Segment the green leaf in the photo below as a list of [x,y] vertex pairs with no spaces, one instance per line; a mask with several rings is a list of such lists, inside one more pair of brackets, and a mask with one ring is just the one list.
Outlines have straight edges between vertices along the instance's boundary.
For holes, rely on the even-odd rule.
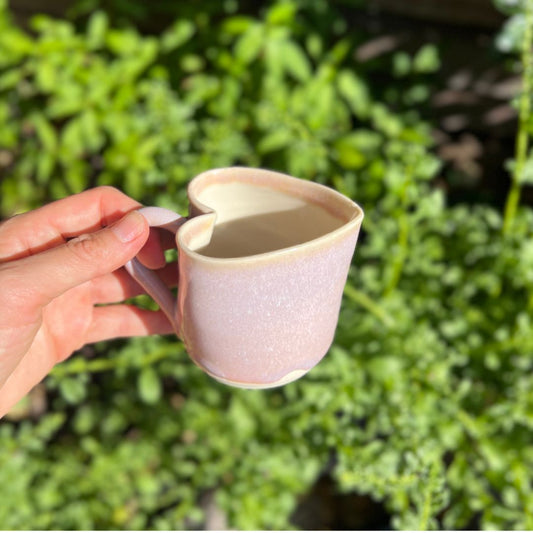
[[398,115],[391,113],[389,109],[383,104],[375,104],[370,110],[374,127],[379,131],[392,138],[399,136],[402,131],[402,122]]
[[95,411],[91,406],[86,405],[80,407],[77,412],[74,419],[73,424],[74,430],[79,434],[87,434],[94,426],[96,422]]
[[354,115],[361,118],[366,118],[369,114],[371,101],[367,85],[352,71],[344,70],[339,73],[337,81],[339,93],[347,102]]
[[396,77],[403,77],[410,73],[412,65],[411,57],[407,53],[403,51],[399,51],[394,54],[392,58],[392,67],[393,72]]
[[4,72],[0,75],[0,91],[8,89],[13,89],[23,77],[23,69],[15,67],[11,69]]
[[351,49],[351,41],[348,39],[340,39],[327,54],[329,60],[335,65],[341,64],[349,53]]
[[360,128],[356,131],[350,133],[340,138],[339,140],[366,153],[370,153],[378,151],[384,141],[382,135],[377,132],[367,129]]
[[525,5],[526,0],[492,0],[493,5],[499,10],[507,16],[520,13],[524,11]]
[[42,113],[34,113],[30,119],[36,130],[37,136],[42,146],[46,151],[53,152],[56,150],[57,144],[57,136],[54,128]]
[[136,156],[139,156],[143,158],[151,158],[156,151],[160,145],[161,141],[161,137],[153,135],[155,136],[148,137],[142,140],[137,147]]
[[78,378],[67,377],[60,380],[59,385],[59,389],[64,399],[70,404],[79,404],[85,397],[87,393],[85,383]]
[[440,61],[438,49],[434,44],[426,44],[420,48],[413,59],[413,67],[416,72],[423,73],[429,73],[437,71],[440,67]]
[[294,141],[294,137],[290,130],[286,128],[281,128],[269,133],[262,138],[257,145],[257,149],[259,153],[264,154],[270,153],[287,147]]
[[82,192],[87,186],[88,182],[88,171],[86,167],[82,161],[72,161],[68,166],[64,175],[64,180],[65,184],[69,187],[69,193],[74,194]]
[[524,13],[516,14],[510,17],[505,21],[502,29],[496,38],[496,46],[498,50],[505,53],[518,52],[520,51],[526,34],[526,19]]
[[362,152],[358,149],[357,144],[353,142],[349,135],[336,141],[335,146],[337,160],[341,166],[347,169],[357,169],[362,167],[367,163],[367,159]]
[[89,152],[98,152],[103,146],[105,141],[105,137],[101,129],[101,124],[94,110],[92,109],[88,109],[79,116],[81,139],[83,143],[83,147]]
[[305,54],[297,43],[287,40],[282,44],[281,55],[285,71],[292,75],[297,80],[301,82],[307,81],[311,76],[311,66],[309,61]]
[[102,47],[105,42],[105,38],[109,23],[108,18],[106,13],[102,11],[97,11],[89,18],[87,33],[87,43],[89,48],[94,50]]
[[316,33],[311,33],[313,34],[308,35],[306,39],[306,49],[309,55],[315,59],[319,58],[322,54],[323,50],[323,43],[322,39],[320,35]]
[[240,15],[235,15],[224,20],[222,24],[222,32],[231,35],[240,35],[246,32],[255,21],[252,17]]
[[52,96],[49,105],[46,109],[46,114],[51,117],[56,118],[64,118],[74,114],[85,108],[86,100],[83,87],[77,84],[70,82],[68,82],[57,88],[56,92]]
[[51,176],[55,166],[56,159],[53,153],[43,152],[38,156],[36,174],[37,172],[37,179],[38,183],[45,186]]
[[142,41],[137,32],[133,30],[118,30],[114,29],[107,32],[106,39],[106,43],[109,50],[120,56],[132,55],[136,55],[139,47]]
[[250,409],[245,400],[235,394],[232,399],[228,412],[228,417],[234,427],[236,432],[244,437],[251,437],[257,424],[257,420],[254,413]]
[[18,28],[11,26],[3,28],[0,19],[0,67],[15,65],[26,56],[33,54],[35,51],[35,43],[31,37],[26,35]]
[[171,52],[186,43],[195,33],[195,27],[193,23],[187,20],[177,20],[173,25],[162,34],[160,42],[161,50],[165,53]]
[[[526,160],[519,175],[518,174],[518,179],[521,184],[526,184],[530,185],[533,184],[533,152],[531,152],[529,156]],[[508,162],[508,166],[514,169],[515,163],[513,160],[512,164]]]
[[81,118],[78,116],[69,121],[63,129],[61,136],[61,145],[62,159],[70,159],[72,156],[77,157],[83,153],[84,149],[83,129],[82,128]]
[[161,383],[159,377],[153,367],[149,366],[143,368],[140,373],[138,379],[138,389],[140,398],[147,404],[155,404],[160,400],[162,393]]
[[31,28],[35,31],[41,33],[48,31],[53,24],[53,19],[46,15],[42,14],[38,14],[31,18],[30,24]]
[[47,60],[42,60],[37,65],[36,74],[36,78],[37,86],[41,91],[46,92],[53,92],[56,87],[57,79],[57,75],[55,65],[51,62]]
[[284,70],[283,51],[283,46],[284,42],[278,39],[270,39],[265,44],[265,51],[264,55],[266,67],[270,78],[275,80],[275,89],[281,93],[284,88],[279,78],[282,78]]
[[254,24],[236,41],[234,52],[238,60],[245,65],[249,64],[257,58],[264,44],[264,29],[262,25],[258,24]]
[[273,25],[283,26],[287,26],[293,23],[295,15],[297,10],[297,6],[295,2],[286,1],[282,1],[274,5],[268,10],[266,18],[268,24]]
[[197,72],[203,70],[205,66],[205,62],[204,58],[199,55],[191,54],[186,54],[181,58],[180,65],[183,70],[188,73]]

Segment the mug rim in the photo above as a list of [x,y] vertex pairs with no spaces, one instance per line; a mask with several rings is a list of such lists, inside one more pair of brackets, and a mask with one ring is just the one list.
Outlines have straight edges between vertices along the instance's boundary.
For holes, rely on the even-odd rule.
[[[320,247],[325,242],[339,239],[361,224],[364,217],[364,212],[360,205],[351,199],[333,188],[311,181],[300,179],[287,174],[269,169],[239,166],[214,168],[203,172],[194,177],[189,183],[187,190],[190,206],[197,212],[179,228],[176,237],[178,248],[197,260],[209,264],[227,265],[259,262],[287,255],[294,255],[304,249],[309,252]],[[248,175],[252,171],[264,179],[268,177],[276,179],[278,184],[286,184],[286,187],[273,187],[269,184],[264,185],[273,189],[290,194],[294,194],[295,189],[304,187],[317,195],[326,195],[343,204],[345,208],[353,211],[349,219],[339,227],[335,229],[308,241],[266,252],[236,257],[214,257],[202,254],[194,250],[184,242],[184,233],[196,229],[200,232],[205,230],[206,223],[211,229],[216,223],[216,211],[198,200],[198,196],[203,189],[198,190],[202,183],[214,175],[232,174],[233,178],[227,181],[247,182],[238,178]],[[338,214],[323,202],[306,198],[338,218]]]

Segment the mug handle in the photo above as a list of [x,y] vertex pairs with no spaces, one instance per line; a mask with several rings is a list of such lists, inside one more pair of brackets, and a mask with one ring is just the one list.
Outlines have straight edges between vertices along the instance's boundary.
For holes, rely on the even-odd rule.
[[[175,314],[176,302],[174,296],[167,286],[160,279],[155,272],[142,265],[136,257],[125,264],[125,269],[142,287],[154,300],[165,314],[176,331],[177,327]],[[166,229],[175,235],[181,225],[189,219],[167,209],[158,207],[145,207],[138,210],[146,219],[151,227]]]

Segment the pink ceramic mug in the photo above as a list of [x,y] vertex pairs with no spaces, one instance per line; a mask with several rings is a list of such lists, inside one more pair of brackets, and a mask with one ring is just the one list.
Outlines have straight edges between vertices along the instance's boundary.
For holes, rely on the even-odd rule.
[[139,210],[153,227],[165,227],[176,234],[179,275],[177,301],[158,276],[135,259],[125,266],[130,273],[157,302],[170,320],[194,362],[214,378],[229,385],[248,388],[267,388],[281,385],[299,378],[319,362],[331,345],[337,323],[343,290],[363,217],[363,210],[351,200],[330,188],[268,170],[236,167],[206,171],[195,178],[189,184],[190,217],[184,218],[166,209],[150,207]]

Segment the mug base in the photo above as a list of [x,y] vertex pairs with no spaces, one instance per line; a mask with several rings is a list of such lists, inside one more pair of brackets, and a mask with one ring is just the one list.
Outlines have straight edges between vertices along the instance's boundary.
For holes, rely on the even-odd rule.
[[309,370],[296,370],[290,372],[275,382],[267,383],[251,383],[236,381],[218,376],[210,372],[204,367],[197,365],[211,377],[223,384],[237,388],[248,389],[267,389],[282,386],[298,379],[307,373]]

